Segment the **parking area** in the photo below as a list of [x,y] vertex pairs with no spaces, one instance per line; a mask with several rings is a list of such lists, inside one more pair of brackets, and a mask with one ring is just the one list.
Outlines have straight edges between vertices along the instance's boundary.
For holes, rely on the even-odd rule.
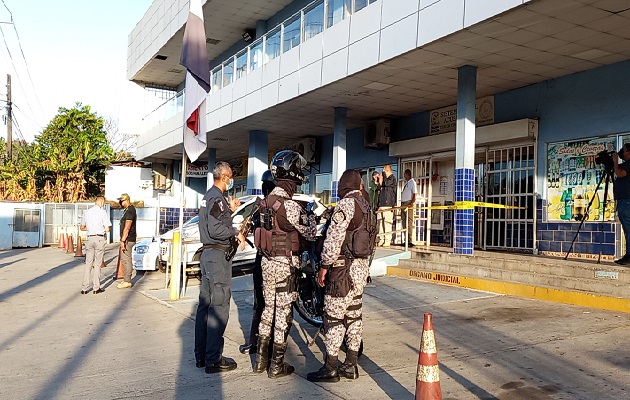
[[248,330],[252,309],[251,277],[246,275],[233,278],[234,293],[224,352],[238,362],[239,369],[223,375],[207,375],[194,367],[193,347],[196,288],[191,286],[183,299],[172,303],[161,297],[164,275],[160,271],[135,275],[133,289],[117,290],[110,279],[115,267],[115,245],[108,246],[103,274],[106,292],[99,295],[80,295],[83,258],[74,258],[53,248],[13,250],[0,253],[0,355],[0,398],[27,399],[131,398],[190,399],[297,399],[413,399],[423,313],[433,313],[443,399],[619,399],[627,397],[630,354],[626,344],[630,331],[630,315],[518,298],[392,277],[377,277],[366,289],[364,298],[365,354],[359,359],[361,379],[333,384],[312,384],[304,376],[321,365],[323,345],[320,337],[309,347],[316,329],[297,319],[289,341],[287,361],[296,366],[296,376],[275,381],[251,372],[252,359],[237,352]]

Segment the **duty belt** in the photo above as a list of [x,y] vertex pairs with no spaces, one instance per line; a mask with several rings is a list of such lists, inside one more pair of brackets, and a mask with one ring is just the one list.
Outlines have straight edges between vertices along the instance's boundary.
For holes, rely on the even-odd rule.
[[230,246],[228,245],[214,244],[205,244],[201,247],[205,250],[206,249],[215,249],[220,250],[224,252],[227,252],[230,248]]
[[95,234],[93,235],[87,235],[88,237],[92,237],[96,236],[100,237],[104,237],[107,235],[105,234]]

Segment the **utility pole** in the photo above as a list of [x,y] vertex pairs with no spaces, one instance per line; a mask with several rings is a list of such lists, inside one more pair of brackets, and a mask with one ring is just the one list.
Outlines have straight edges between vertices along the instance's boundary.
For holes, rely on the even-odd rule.
[[7,147],[9,160],[12,160],[12,111],[11,88],[11,75],[7,73]]

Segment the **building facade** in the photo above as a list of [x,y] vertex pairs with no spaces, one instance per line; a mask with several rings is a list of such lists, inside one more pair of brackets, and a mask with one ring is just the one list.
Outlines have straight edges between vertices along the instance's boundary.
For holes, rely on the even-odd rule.
[[[614,201],[597,154],[618,149],[630,131],[628,72],[630,68],[630,10],[624,0],[516,0],[493,2],[478,0],[219,0],[203,4],[212,87],[207,99],[208,151],[201,159],[208,166],[221,159],[236,165],[240,193],[257,193],[271,154],[282,148],[300,149],[313,168],[304,190],[331,202],[336,200],[336,183],[345,168],[359,169],[367,180],[373,170],[392,163],[402,188],[404,170],[410,169],[420,191],[416,212],[415,240],[420,244],[453,246],[456,253],[471,254],[475,248],[563,255],[612,258],[621,255],[621,228],[615,220]],[[168,166],[176,179],[182,148],[182,111],[185,70],[178,64],[184,27],[188,13],[188,2],[155,0],[129,37],[128,79],[148,88],[172,94],[162,105],[145,117],[146,131],[139,137],[137,158]],[[194,207],[209,181],[190,178],[187,207]]]

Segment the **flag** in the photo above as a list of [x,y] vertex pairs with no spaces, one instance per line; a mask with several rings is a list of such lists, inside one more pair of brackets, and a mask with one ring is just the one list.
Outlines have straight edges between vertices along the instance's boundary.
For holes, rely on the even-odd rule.
[[190,8],[185,28],[180,64],[187,68],[185,87],[184,112],[184,148],[192,163],[206,150],[206,96],[210,89],[210,71],[207,51],[205,30],[201,0],[190,0]]

